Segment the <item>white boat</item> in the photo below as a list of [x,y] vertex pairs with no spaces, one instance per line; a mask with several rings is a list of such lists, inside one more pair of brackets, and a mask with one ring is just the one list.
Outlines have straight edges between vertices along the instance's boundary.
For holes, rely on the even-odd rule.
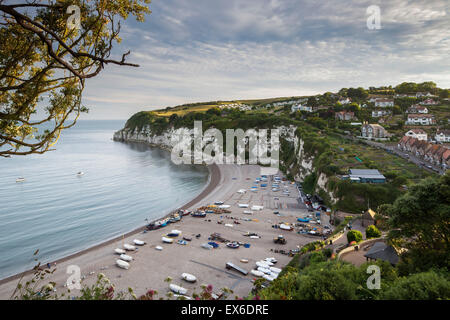
[[197,281],[197,279],[194,275],[187,273],[183,273],[181,276],[184,281],[185,279],[185,281],[193,283]]
[[168,234],[171,236],[178,236],[183,232],[179,230],[174,229],[176,230],[170,230],[172,231]]
[[266,258],[263,260],[271,262],[274,264],[278,263],[277,262],[277,260],[273,257],[269,257],[271,258]]
[[258,239],[261,237],[257,236],[251,236],[249,238],[254,239]]
[[249,272],[255,276],[260,277],[261,277],[265,274],[264,273],[260,271],[256,270],[252,270]]
[[180,286],[174,284],[170,284],[169,286],[170,290],[174,292],[175,293],[182,294],[180,295],[185,295],[187,293],[187,289]]
[[145,245],[145,242],[141,240],[135,239],[133,241],[135,245],[141,246]]
[[227,209],[231,207],[230,205],[219,205],[218,208],[223,209]]
[[241,189],[236,192],[238,193],[243,194],[247,191],[245,189]]
[[237,205],[241,208],[248,208],[249,205],[247,204],[239,204]]
[[21,177],[17,178],[16,181],[18,183],[26,181],[25,180],[25,178]]
[[251,215],[252,213],[252,211],[246,210],[242,212],[245,214],[247,214]]
[[244,263],[248,263],[250,261],[247,259],[241,259],[240,262]]
[[213,246],[212,246],[207,243],[205,243],[201,245],[202,248],[210,250],[213,249]]
[[275,279],[269,275],[266,274],[262,276],[263,278],[271,282]]
[[279,274],[282,270],[278,268],[274,267],[270,267],[269,269],[273,272]]
[[225,203],[222,201],[217,201],[213,203],[216,205],[222,205]]
[[121,255],[121,254],[125,254],[127,252],[125,250],[118,248],[117,247],[114,251],[116,252],[114,253]]
[[116,265],[121,268],[124,269],[128,270],[130,266],[131,265],[127,262],[119,259],[117,260],[116,261]]
[[125,254],[121,254],[120,257],[121,260],[129,262],[133,260],[134,259],[130,256]]
[[293,228],[289,225],[285,224],[280,224],[279,227],[280,229],[285,230],[290,230]]
[[264,273],[265,274],[270,274],[270,269],[269,269],[262,267],[258,267],[257,270]]
[[268,266],[273,266],[274,264],[272,262],[264,260],[260,260],[259,262],[267,265]]
[[84,174],[84,172],[81,171],[76,174],[79,176],[85,175]]
[[231,227],[232,229],[233,225],[231,224],[226,224],[223,226],[227,227]]
[[174,294],[173,297],[180,300],[193,300],[193,298],[185,295]]
[[257,260],[256,265],[257,267],[268,268],[270,267],[266,262],[258,261]]
[[125,250],[129,251],[133,251],[136,250],[136,247],[132,245],[128,244],[124,244],[123,246]]
[[255,211],[259,211],[263,210],[264,207],[262,206],[255,205],[251,207],[251,210]]
[[162,251],[163,249],[164,248],[160,246],[156,246],[155,249],[159,251]]
[[162,241],[165,243],[173,243],[173,239],[165,237],[162,237]]

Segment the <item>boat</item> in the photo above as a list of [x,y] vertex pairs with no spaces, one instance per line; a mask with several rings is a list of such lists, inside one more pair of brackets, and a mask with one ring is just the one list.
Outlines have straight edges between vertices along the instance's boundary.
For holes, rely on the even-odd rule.
[[306,222],[306,223],[310,222],[311,219],[307,218],[297,218],[297,221],[302,222]]
[[230,205],[226,205],[224,204],[217,207],[220,209],[227,209],[231,207]]
[[292,230],[292,227],[289,225],[285,224],[281,224],[280,223],[279,228],[283,230],[288,230],[288,231]]
[[25,178],[21,177],[20,177],[16,179],[16,183],[25,182]]
[[266,260],[262,260],[258,261],[260,262],[267,265],[267,266],[271,266],[275,265],[271,262]]
[[133,243],[136,245],[141,246],[145,245],[145,242],[141,240],[135,239],[134,238]]
[[213,246],[212,246],[207,243],[205,243],[201,245],[202,248],[210,250],[213,249]]
[[116,261],[116,265],[121,268],[124,269],[128,270],[130,266],[131,265],[127,262],[119,259],[117,260]]
[[241,208],[248,208],[249,205],[247,204],[239,204],[237,205]]
[[77,176],[81,176],[84,175],[84,172],[81,171],[77,173]]
[[191,212],[190,210],[180,210],[177,212],[183,216],[186,216],[192,213]]
[[181,239],[177,241],[178,244],[183,245],[187,245],[187,241],[183,240],[182,241]]
[[264,207],[262,206],[255,205],[251,207],[251,210],[255,211],[259,211],[263,210]]
[[159,251],[162,251],[163,249],[164,248],[160,246],[156,246],[155,249]]
[[203,211],[197,211],[191,214],[193,218],[194,217],[206,217],[206,213]]
[[251,215],[252,213],[252,211],[246,210],[242,212],[245,214]]
[[262,276],[263,278],[271,282],[275,279],[269,275],[266,274]]
[[123,246],[125,250],[129,251],[133,251],[136,250],[136,247],[132,245],[128,244],[124,244]]
[[244,263],[248,263],[250,261],[247,259],[241,259],[240,262]]
[[239,248],[239,244],[236,242],[229,242],[225,245],[230,248],[235,249]]
[[168,222],[173,223],[175,223],[181,220],[181,216],[177,214],[174,214],[169,220]]
[[116,252],[114,253],[121,255],[121,254],[125,254],[127,252],[125,250],[118,248],[117,247],[114,251]]
[[269,257],[271,258],[266,258],[263,260],[271,262],[274,264],[278,263],[277,262],[277,260],[273,257]]
[[225,203],[222,201],[217,201],[213,203],[216,205],[222,205]]
[[269,268],[270,266],[264,261],[257,261],[256,264],[257,267]]
[[259,239],[260,237],[261,236],[257,236],[253,235],[248,237],[251,239]]
[[177,299],[178,300],[193,300],[193,298],[185,295],[174,294],[173,297]]
[[170,284],[169,286],[170,290],[174,292],[175,293],[182,294],[180,295],[185,295],[187,293],[187,289],[180,286],[174,284]]
[[245,189],[241,189],[236,192],[238,193],[243,194],[247,191]]
[[121,254],[120,257],[121,260],[129,262],[133,260],[134,259],[130,256],[125,254]]
[[251,274],[258,277],[262,277],[264,274],[263,272],[256,270],[254,270],[254,269],[250,271]]
[[262,267],[258,267],[257,270],[264,273],[265,274],[270,274],[270,269]]
[[162,237],[162,242],[167,243],[173,243],[173,239],[165,237]]
[[223,226],[228,227],[233,227],[233,225],[231,224],[226,224]]
[[270,270],[271,271],[278,274],[283,270],[280,269],[275,267],[271,267],[269,268]]
[[192,238],[184,236],[183,239],[183,240],[188,241],[192,241]]
[[188,282],[193,283],[197,281],[197,279],[194,275],[187,273],[182,273],[181,278],[182,276],[182,279]]
[[172,230],[171,232],[167,234],[167,237],[178,237],[182,232],[179,230]]

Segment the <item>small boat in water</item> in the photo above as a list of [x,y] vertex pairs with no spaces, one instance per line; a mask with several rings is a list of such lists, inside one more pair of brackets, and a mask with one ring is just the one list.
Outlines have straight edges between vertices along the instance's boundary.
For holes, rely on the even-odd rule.
[[127,262],[119,259],[117,260],[116,261],[116,265],[121,268],[124,269],[128,270],[130,266],[131,265]]
[[81,176],[84,175],[84,172],[81,171],[77,173],[77,176]]
[[25,178],[21,177],[20,177],[16,179],[16,183],[25,182]]

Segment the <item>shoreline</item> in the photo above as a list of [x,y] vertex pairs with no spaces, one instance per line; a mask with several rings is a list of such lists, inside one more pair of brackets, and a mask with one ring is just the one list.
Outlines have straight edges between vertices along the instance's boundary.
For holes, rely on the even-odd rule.
[[[49,263],[52,265],[59,264],[93,251],[109,245],[121,239],[140,233],[145,230],[148,223],[154,222],[169,217],[172,213],[182,209],[186,209],[199,202],[206,197],[217,187],[221,177],[220,171],[216,163],[211,165],[207,166],[208,172],[208,181],[206,185],[198,195],[188,202],[180,207],[170,211],[168,214],[150,221],[145,225],[132,230],[122,235],[110,239],[77,252],[53,261],[41,265]],[[8,277],[0,279],[0,286],[6,283],[16,280],[33,273],[33,268]]]

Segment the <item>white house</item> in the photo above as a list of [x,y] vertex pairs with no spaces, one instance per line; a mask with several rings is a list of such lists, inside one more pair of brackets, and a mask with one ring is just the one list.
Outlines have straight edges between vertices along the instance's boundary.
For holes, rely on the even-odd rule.
[[376,98],[378,99],[374,99],[375,108],[376,107],[393,107],[394,105],[394,99],[386,98]]
[[389,115],[392,113],[390,110],[385,110],[381,109],[379,110],[373,110],[372,113],[372,117],[374,117],[375,118],[384,116]]
[[406,136],[412,137],[417,139],[420,140],[427,141],[428,139],[427,133],[422,129],[418,128],[419,129],[412,129],[406,132],[405,135]]
[[406,110],[406,113],[413,113],[411,114],[417,113],[424,114],[428,114],[429,111],[427,107],[419,105],[420,104],[414,104]]
[[406,123],[408,125],[431,125],[435,124],[435,120],[433,115],[429,114],[409,114]]
[[350,98],[346,97],[348,98],[342,98],[338,100],[338,104],[339,103],[342,105],[346,105],[351,103],[352,102]]
[[435,140],[438,142],[446,143],[450,142],[450,130],[440,130],[436,133],[435,138]]
[[293,105],[291,108],[291,112],[301,111],[312,112],[313,112],[313,108],[309,106],[300,104],[296,104],[298,105]]
[[439,102],[434,100],[430,98],[427,99],[419,103],[422,105],[438,105],[439,103]]

